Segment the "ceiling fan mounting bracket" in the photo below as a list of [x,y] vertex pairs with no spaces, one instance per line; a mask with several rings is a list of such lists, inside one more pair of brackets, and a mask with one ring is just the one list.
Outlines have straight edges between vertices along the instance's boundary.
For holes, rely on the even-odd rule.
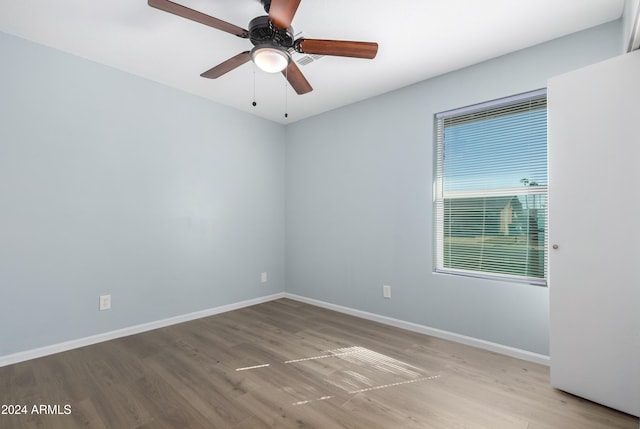
[[265,11],[268,15],[270,9],[271,1],[272,0],[260,0],[261,4],[262,4]]

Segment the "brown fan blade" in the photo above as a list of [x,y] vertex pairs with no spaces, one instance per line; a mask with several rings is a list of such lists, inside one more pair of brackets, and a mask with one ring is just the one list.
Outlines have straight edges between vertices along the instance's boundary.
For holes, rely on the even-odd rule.
[[248,31],[242,28],[216,18],[210,16],[182,5],[173,2],[168,0],[148,0],[148,5],[150,6],[173,14],[217,29],[244,38],[248,38]]
[[206,71],[199,76],[212,79],[215,79],[233,70],[243,64],[247,62],[251,59],[249,51],[245,51],[229,59]]
[[286,69],[281,72],[287,79],[291,86],[293,87],[297,94],[301,95],[312,91],[313,89],[298,67],[294,61],[291,61]]
[[282,29],[289,28],[299,5],[301,0],[272,0],[269,9],[269,21],[276,27]]
[[295,49],[301,53],[337,56],[353,57],[357,58],[374,59],[378,50],[378,44],[374,42],[362,42],[334,40],[312,39],[306,39],[302,38],[295,41]]

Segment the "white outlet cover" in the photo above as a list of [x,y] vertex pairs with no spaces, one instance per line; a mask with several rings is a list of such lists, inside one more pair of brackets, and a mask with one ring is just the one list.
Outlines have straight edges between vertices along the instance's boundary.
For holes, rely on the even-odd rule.
[[391,298],[391,286],[389,285],[383,285],[383,297],[386,298]]
[[268,280],[267,272],[262,272],[261,275],[261,283],[266,283]]
[[99,301],[99,311],[108,310],[111,308],[111,295],[101,295]]

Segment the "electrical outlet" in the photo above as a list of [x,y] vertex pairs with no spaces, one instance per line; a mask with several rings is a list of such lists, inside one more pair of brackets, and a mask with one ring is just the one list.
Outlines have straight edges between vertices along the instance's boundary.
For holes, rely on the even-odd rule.
[[262,272],[261,275],[261,283],[266,283],[268,280],[267,272]]
[[99,299],[99,309],[100,311],[107,310],[111,309],[111,295],[101,295]]
[[386,298],[391,298],[391,285],[383,285],[383,297]]

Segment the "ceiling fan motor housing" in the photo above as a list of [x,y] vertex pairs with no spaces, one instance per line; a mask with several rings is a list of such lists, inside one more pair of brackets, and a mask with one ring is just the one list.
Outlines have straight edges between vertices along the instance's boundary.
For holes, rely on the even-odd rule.
[[269,22],[268,16],[259,16],[253,19],[252,19],[249,25],[249,38],[254,46],[267,45],[271,45],[288,49],[292,48],[294,40],[293,29],[292,27],[281,29],[274,26]]

